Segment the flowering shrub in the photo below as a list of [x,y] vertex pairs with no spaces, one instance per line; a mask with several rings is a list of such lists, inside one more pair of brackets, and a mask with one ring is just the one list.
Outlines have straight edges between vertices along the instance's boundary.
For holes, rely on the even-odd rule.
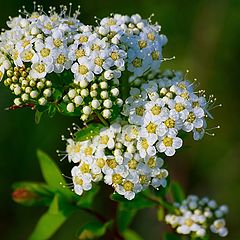
[[[160,65],[165,59],[162,54],[163,47],[167,42],[166,36],[160,33],[161,27],[148,20],[142,19],[138,14],[130,16],[115,14],[102,19],[97,26],[84,25],[79,19],[79,8],[72,16],[68,11],[66,6],[62,6],[58,14],[53,6],[46,15],[41,6],[36,6],[32,14],[23,9],[18,17],[10,19],[7,24],[10,29],[2,32],[0,36],[0,77],[15,97],[12,109],[30,106],[36,113],[36,121],[39,122],[42,114],[47,113],[52,117],[58,112],[67,116],[79,116],[79,124],[74,124],[73,132],[69,138],[62,137],[66,142],[66,150],[58,153],[74,164],[71,173],[73,192],[66,188],[67,184],[57,167],[47,155],[39,151],[38,156],[46,184],[24,183],[17,183],[12,197],[16,202],[27,205],[49,205],[49,210],[41,219],[30,239],[48,239],[76,209],[80,208],[94,215],[98,221],[82,226],[78,239],[91,239],[103,236],[106,232],[111,232],[111,239],[141,239],[128,226],[139,209],[156,206],[160,209],[159,220],[168,223],[179,234],[208,239],[210,231],[223,237],[228,234],[223,217],[228,212],[225,206],[217,207],[216,202],[207,198],[200,199],[195,196],[189,196],[186,200],[179,184],[172,182],[164,162],[165,157],[175,155],[176,151],[183,147],[183,139],[186,134],[192,132],[194,140],[201,140],[205,134],[211,134],[207,128],[207,120],[212,118],[210,111],[216,106],[214,96],[206,98],[204,90],[198,90],[195,81],[190,81],[181,72],[172,70],[160,71]],[[91,205],[98,190],[100,180],[114,188],[111,199],[118,202],[118,213],[117,220],[108,220],[91,209]],[[183,239],[179,236],[166,234],[164,239]],[[45,226],[51,222],[52,227],[46,230]],[[57,215],[52,216],[53,208]]]

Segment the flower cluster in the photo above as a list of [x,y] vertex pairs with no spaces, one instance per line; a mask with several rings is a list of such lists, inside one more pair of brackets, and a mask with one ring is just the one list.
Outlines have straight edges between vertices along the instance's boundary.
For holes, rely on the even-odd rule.
[[176,214],[169,214],[165,216],[165,221],[173,227],[179,234],[190,235],[194,237],[204,237],[210,229],[211,233],[215,233],[222,237],[224,237],[229,233],[225,225],[225,221],[224,216],[228,213],[228,209],[226,205],[218,206],[216,201],[208,199],[207,197],[201,198],[194,195],[190,195],[181,203],[175,203],[176,210]]
[[142,158],[137,148],[137,143],[136,139],[139,134],[139,128],[133,125],[121,125],[118,123],[114,123],[108,128],[102,128],[99,134],[91,139],[83,141],[75,141],[72,139],[67,139],[67,155],[70,162],[78,163],[78,166],[74,166],[72,170],[72,175],[75,192],[80,195],[82,194],[83,190],[90,190],[92,186],[92,182],[97,182],[103,180],[107,184],[112,186],[116,192],[130,200],[134,198],[135,194],[145,189],[151,185],[155,188],[159,188],[161,186],[165,187],[167,183],[166,178],[168,175],[167,169],[162,168],[164,160],[156,156],[147,155]]
[[[57,13],[55,8],[51,7],[48,16],[39,5],[31,14],[24,9],[19,12],[23,14],[11,19],[6,23],[10,29],[2,32],[0,36],[0,79],[4,79],[5,85],[9,87],[17,97],[14,102],[16,106],[25,103],[35,104],[37,110],[39,105],[46,106],[54,105],[59,112],[79,115],[83,121],[90,121],[93,114],[100,114],[107,119],[111,118],[114,111],[120,112],[123,101],[118,88],[122,80],[122,73],[126,67],[133,76],[131,77],[141,76],[148,70],[154,70],[159,68],[162,60],[162,48],[167,42],[166,37],[160,33],[160,26],[156,24],[152,25],[150,20],[144,20],[139,15],[127,16],[117,14],[109,18],[103,18],[98,26],[92,26],[81,23],[77,18],[80,13],[78,9],[71,17],[71,4],[69,14],[66,6],[61,7],[60,13]],[[58,94],[51,94],[52,98],[47,97],[37,90],[38,94],[33,89],[25,91],[25,82],[21,74],[14,75],[14,82],[9,79],[13,75],[8,73],[15,73],[15,69],[27,69],[23,77],[34,86],[41,85],[46,79],[51,82],[51,93],[56,92]],[[35,94],[30,94],[33,90]]]
[[[150,80],[145,83],[142,83],[139,88],[133,87],[130,92],[130,96],[126,100],[123,107],[123,113],[128,119],[129,123],[138,126],[140,130],[139,148],[141,157],[145,157],[147,152],[150,156],[157,154],[155,152],[164,153],[168,156],[171,156],[175,154],[175,150],[181,148],[183,140],[180,137],[181,132],[193,132],[193,136],[196,141],[203,137],[207,125],[206,122],[206,116],[209,115],[208,111],[209,103],[201,93],[201,91],[198,93],[194,92],[193,84],[186,80],[180,72],[166,71],[157,76]],[[147,144],[142,144],[143,142]]]

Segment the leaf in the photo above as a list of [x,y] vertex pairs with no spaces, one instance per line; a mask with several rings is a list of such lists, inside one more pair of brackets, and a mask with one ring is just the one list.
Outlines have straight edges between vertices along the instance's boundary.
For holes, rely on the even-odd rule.
[[160,206],[159,205],[157,212],[157,217],[158,221],[161,221],[159,222],[164,221],[164,215],[165,217],[164,208]]
[[78,141],[83,141],[92,139],[94,137],[99,134],[101,129],[104,128],[104,125],[100,123],[91,123],[91,124],[75,133],[75,140]]
[[181,237],[175,234],[171,233],[165,233],[163,237],[163,240],[181,240]]
[[81,196],[75,195],[77,196],[79,200],[77,202],[77,206],[85,208],[91,208],[92,206],[92,204],[97,193],[99,192],[100,188],[99,186],[95,185],[90,191],[84,192],[85,193]]
[[63,177],[59,169],[52,159],[46,154],[40,150],[38,150],[37,153],[42,173],[44,178],[46,182],[53,190],[61,192],[64,195],[69,198],[74,196],[74,192],[73,194],[68,188],[63,188],[61,184],[66,185],[65,179]]
[[179,203],[183,201],[185,199],[185,195],[182,188],[179,183],[175,182],[172,182],[171,185],[171,191],[174,201],[179,202]]
[[48,110],[48,114],[50,118],[54,117],[56,113],[57,109],[55,105],[51,104],[50,103]]
[[64,209],[63,210],[63,206],[61,210],[60,206],[59,197],[60,196],[56,195],[55,196],[50,206],[48,211],[44,214],[42,216],[38,222],[34,230],[29,239],[30,240],[46,240],[50,238],[62,225],[72,213],[73,212],[73,208],[66,205]]
[[111,199],[115,201],[123,203],[124,207],[128,209],[138,209],[136,210],[147,208],[153,207],[157,205],[157,203],[151,200],[146,197],[141,193],[137,194],[133,200],[128,200],[122,196],[116,193],[114,193],[111,195]]
[[40,123],[41,118],[43,114],[43,112],[41,112],[37,110],[36,109],[35,116],[35,123],[38,124]]
[[127,229],[123,234],[124,239],[129,240],[143,240],[143,238],[139,236],[136,232],[130,229]]
[[49,206],[54,196],[54,194],[51,190],[47,185],[42,183],[26,182],[18,182],[13,185],[14,192],[12,194],[13,200],[16,202],[21,204],[25,206]]
[[137,210],[135,209],[130,209],[125,207],[124,204],[119,204],[117,211],[117,215],[116,219],[118,228],[120,232],[124,232],[131,223],[133,219],[137,212]]
[[112,224],[112,219],[104,224],[97,221],[88,223],[84,225],[80,228],[78,236],[79,236],[78,239],[83,240],[91,239],[95,239],[102,236],[106,233],[106,231]]

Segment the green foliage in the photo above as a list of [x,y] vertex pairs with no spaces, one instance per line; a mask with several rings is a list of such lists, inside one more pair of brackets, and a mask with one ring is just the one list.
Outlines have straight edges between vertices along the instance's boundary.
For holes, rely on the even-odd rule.
[[66,220],[72,213],[75,209],[71,206],[66,204],[60,204],[60,199],[58,195],[55,195],[55,196],[49,208],[49,209],[40,219],[29,239],[30,240],[46,240],[50,238],[62,225]]
[[181,202],[185,199],[185,195],[183,190],[179,183],[175,182],[172,182],[171,185],[171,193],[174,201],[177,202]]
[[68,188],[63,188],[63,186],[61,186],[66,184],[65,180],[57,166],[54,162],[48,155],[43,152],[39,150],[37,152],[37,156],[38,156],[41,169],[43,176],[47,184],[54,190],[58,192],[60,192],[65,196],[69,198],[70,198],[74,195],[73,194]]
[[91,190],[86,192],[81,196],[79,197],[77,194],[76,197],[77,203],[76,203],[78,207],[87,208],[91,208],[95,197],[99,191],[100,189],[100,187],[96,185],[94,186],[93,186]]
[[54,194],[51,189],[47,185],[42,183],[26,182],[19,182],[17,183],[16,183],[12,186],[14,191],[13,194],[13,198],[16,202],[26,206],[49,206],[54,196]]
[[164,221],[165,214],[164,209],[162,206],[159,206],[157,210],[157,217],[158,221],[161,221],[159,222]]
[[100,131],[104,126],[103,124],[99,123],[90,123],[89,125],[75,133],[75,140],[78,141],[83,141],[92,139],[94,137],[100,133]]
[[178,235],[171,233],[165,233],[163,237],[163,240],[181,240],[181,237]]
[[106,233],[107,229],[111,227],[113,222],[111,220],[105,223],[102,223],[98,221],[91,222],[84,225],[80,228],[78,236],[78,239],[82,240],[93,239],[97,239],[102,236]]
[[40,123],[41,118],[43,114],[43,112],[41,112],[38,110],[36,110],[35,115],[35,123],[38,124]]
[[124,231],[123,235],[124,239],[129,240],[143,240],[143,238],[139,236],[136,232],[130,229],[126,229],[128,230]]

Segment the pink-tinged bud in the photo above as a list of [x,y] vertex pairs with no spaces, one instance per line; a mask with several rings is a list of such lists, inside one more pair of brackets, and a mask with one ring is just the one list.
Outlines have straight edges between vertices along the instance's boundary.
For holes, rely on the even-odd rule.
[[22,203],[34,200],[38,196],[32,192],[29,191],[29,190],[22,188],[18,189],[17,189],[12,193],[12,197],[14,201],[18,203]]

